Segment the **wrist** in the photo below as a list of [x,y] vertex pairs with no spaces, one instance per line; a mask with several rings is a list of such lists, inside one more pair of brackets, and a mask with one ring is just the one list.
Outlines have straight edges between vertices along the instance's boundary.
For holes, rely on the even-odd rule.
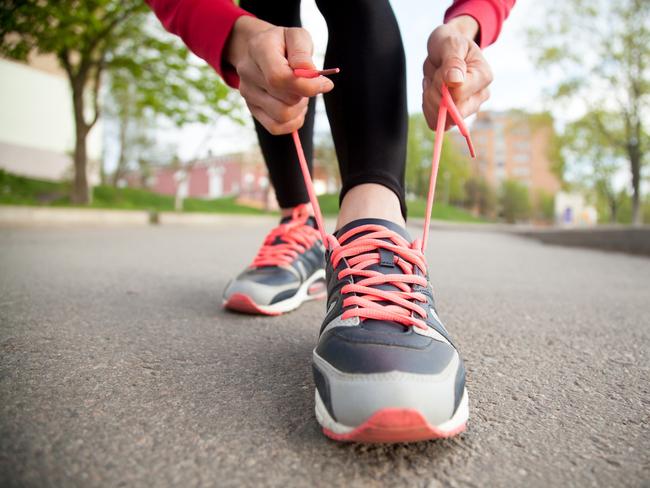
[[446,24],[447,25],[457,31],[460,35],[476,42],[479,31],[479,25],[477,21],[472,17],[468,15],[460,15],[449,20]]
[[238,18],[233,25],[225,46],[223,61],[235,67],[248,55],[248,44],[251,38],[261,32],[273,27],[273,25],[251,16],[243,15]]

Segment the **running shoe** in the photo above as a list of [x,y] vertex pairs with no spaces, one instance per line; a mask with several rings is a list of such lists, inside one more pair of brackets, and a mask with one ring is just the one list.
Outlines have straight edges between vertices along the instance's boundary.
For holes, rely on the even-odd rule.
[[222,303],[228,309],[252,314],[277,315],[294,310],[306,301],[326,297],[324,262],[324,247],[314,219],[309,213],[305,204],[294,208],[292,215],[281,220],[280,224],[268,234],[251,265],[226,286]]
[[406,442],[454,436],[464,430],[468,416],[468,404],[463,363],[436,311],[421,240],[412,241],[405,229],[392,222],[379,219],[362,219],[346,225],[335,234],[326,256],[327,285],[328,289],[327,312],[313,356],[313,370],[316,388],[315,397],[316,417],[326,435],[334,440],[368,442]]
[[322,240],[326,245],[327,311],[313,355],[316,417],[326,435],[335,440],[369,442],[406,442],[454,436],[465,429],[469,411],[463,363],[437,313],[424,254],[427,244],[433,202],[447,116],[451,116],[466,140],[471,156],[475,156],[470,135],[446,85],[442,83],[422,239],[412,240],[405,229],[389,221],[378,219],[362,219],[349,223],[333,235],[326,234],[306,160],[297,131],[292,133],[298,159]]

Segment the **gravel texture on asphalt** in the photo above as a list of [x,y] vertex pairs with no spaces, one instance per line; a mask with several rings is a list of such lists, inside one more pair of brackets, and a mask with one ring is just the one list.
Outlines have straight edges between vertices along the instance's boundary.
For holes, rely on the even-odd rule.
[[335,443],[322,436],[314,416],[310,358],[324,310],[322,301],[276,319],[226,313],[220,308],[221,292],[230,278],[247,265],[273,221],[243,220],[237,226],[185,227],[0,229],[0,486],[344,486],[650,486],[650,259],[583,249],[555,247],[505,233],[453,230],[433,230],[428,255],[439,311],[467,363],[471,413],[467,432],[452,440],[384,446]]

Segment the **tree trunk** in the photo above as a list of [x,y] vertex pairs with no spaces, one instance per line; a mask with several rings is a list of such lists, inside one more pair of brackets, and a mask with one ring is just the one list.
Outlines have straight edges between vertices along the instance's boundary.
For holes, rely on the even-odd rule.
[[73,204],[88,204],[90,201],[89,189],[87,175],[87,155],[86,140],[89,129],[84,118],[84,110],[83,91],[85,84],[85,80],[78,78],[71,81],[76,132],[75,146],[74,153],[74,179],[71,198]]
[[642,223],[642,217],[640,203],[640,156],[636,147],[630,151],[630,159],[632,178],[632,186],[633,190],[632,199],[632,224],[639,227]]
[[616,195],[613,196],[609,198],[610,216],[610,223],[615,223],[617,222],[618,212],[618,203],[616,199]]
[[119,155],[117,166],[113,175],[112,183],[113,187],[117,188],[119,181],[122,177],[126,169],[127,160],[126,153],[126,140],[127,126],[128,122],[125,116],[120,117],[119,136],[119,142],[120,146]]
[[87,204],[90,202],[89,193],[89,187],[87,177],[87,156],[86,141],[87,131],[83,128],[77,128],[74,156],[74,181],[72,193],[72,202],[76,204]]

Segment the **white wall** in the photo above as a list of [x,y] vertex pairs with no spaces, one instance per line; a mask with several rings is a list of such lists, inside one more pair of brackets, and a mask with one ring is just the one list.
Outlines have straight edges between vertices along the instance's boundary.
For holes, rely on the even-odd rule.
[[[60,179],[70,175],[71,160],[69,156],[74,148],[74,123],[71,98],[68,82],[65,77],[40,70],[21,63],[0,59],[0,167],[19,174],[50,179]],[[101,127],[96,127],[88,137],[88,154],[90,159],[99,160],[101,156]],[[91,180],[95,180],[95,171],[89,171]]]

